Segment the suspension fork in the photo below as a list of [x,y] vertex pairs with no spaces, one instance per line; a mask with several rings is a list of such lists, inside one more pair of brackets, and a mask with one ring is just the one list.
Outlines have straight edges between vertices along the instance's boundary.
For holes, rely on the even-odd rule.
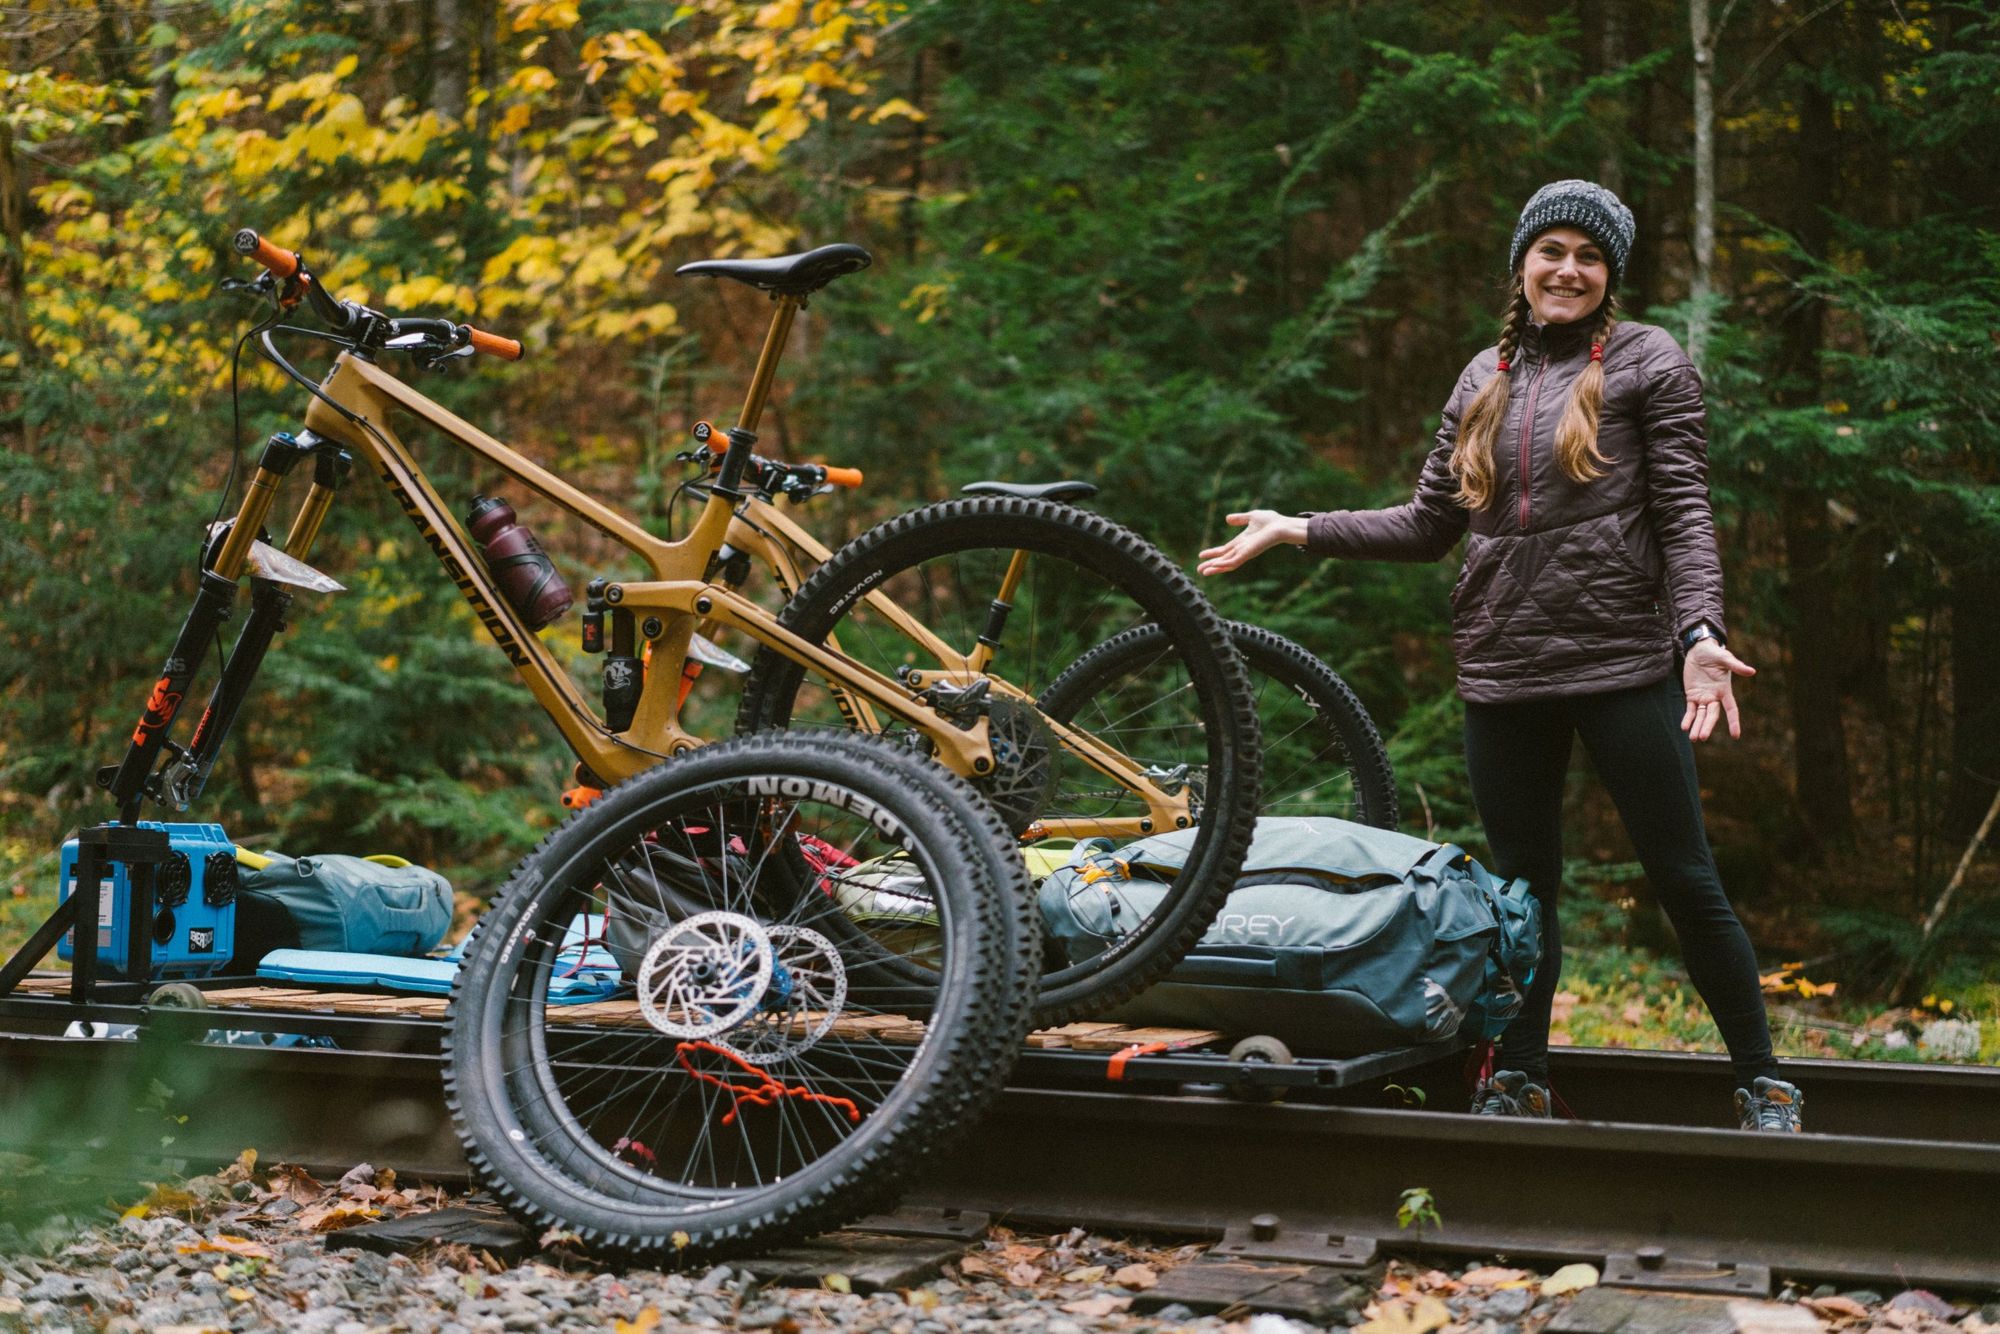
[[[198,798],[244,703],[253,682],[294,598],[283,584],[252,577],[252,609],[222,669],[221,676],[189,742],[188,751],[163,774],[163,795],[182,809]],[[314,478],[286,539],[284,553],[303,562],[308,559],[335,494],[352,469],[352,455],[326,441],[313,441]]]
[[[267,443],[231,527],[201,572],[196,598],[167,657],[121,763],[99,769],[96,781],[109,791],[123,823],[136,823],[160,751],[169,745],[168,734],[206,648],[232,614],[238,587],[253,543],[269,512],[281,482],[301,458],[332,448],[309,431],[295,437],[287,433],[274,434]],[[278,600],[257,594],[253,612],[228,663],[197,735],[211,764],[290,598],[276,589]],[[336,462],[322,494],[320,475],[292,533],[310,542],[322,521],[340,470]],[[200,782],[188,751],[176,764],[188,764],[178,781],[199,792]],[[252,650],[238,670],[231,671],[245,648]],[[222,727],[215,726],[218,712],[224,715]]]

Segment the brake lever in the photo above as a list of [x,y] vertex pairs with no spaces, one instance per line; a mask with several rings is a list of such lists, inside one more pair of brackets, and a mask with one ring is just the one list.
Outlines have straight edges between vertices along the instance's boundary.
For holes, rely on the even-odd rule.
[[418,360],[419,368],[425,371],[441,371],[445,362],[452,360],[466,358],[475,355],[477,350],[469,344],[445,350],[426,356],[420,354]]
[[226,277],[220,280],[220,290],[227,292],[247,291],[260,298],[275,299],[277,292],[275,279],[267,269],[255,279],[244,279],[232,277]]

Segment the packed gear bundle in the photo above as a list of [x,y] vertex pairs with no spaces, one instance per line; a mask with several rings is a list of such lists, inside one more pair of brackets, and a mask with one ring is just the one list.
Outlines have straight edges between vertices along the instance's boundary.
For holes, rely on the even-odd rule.
[[[1478,1039],[1496,1037],[1519,1009],[1540,957],[1539,909],[1523,881],[1500,882],[1458,847],[1328,817],[1262,818],[1238,883],[1220,916],[1166,980],[1103,1017],[1117,1021],[1275,1034],[1304,1055],[1351,1055],[1462,1036]],[[1142,915],[1175,873],[1186,836],[1175,831],[1115,849],[1103,841],[1088,842],[1039,886],[1039,907],[1050,942],[1074,959],[1118,948],[1125,923]]]

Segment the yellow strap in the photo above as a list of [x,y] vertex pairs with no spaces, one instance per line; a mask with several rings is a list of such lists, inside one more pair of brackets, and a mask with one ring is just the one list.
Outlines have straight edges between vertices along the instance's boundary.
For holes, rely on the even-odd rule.
[[263,870],[272,863],[272,857],[249,851],[239,846],[233,846],[235,859],[238,863],[252,870]]
[[392,854],[372,854],[363,858],[365,860],[392,868],[399,868],[408,867],[414,864],[406,859]]

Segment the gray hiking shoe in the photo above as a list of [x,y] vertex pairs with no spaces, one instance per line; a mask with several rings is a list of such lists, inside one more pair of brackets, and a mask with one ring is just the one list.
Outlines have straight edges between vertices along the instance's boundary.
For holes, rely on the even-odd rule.
[[1552,1115],[1552,1100],[1547,1087],[1530,1081],[1525,1071],[1496,1071],[1490,1078],[1479,1082],[1472,1096],[1470,1111],[1473,1115],[1523,1117],[1549,1119]]
[[1803,1093],[1795,1086],[1782,1080],[1760,1076],[1755,1079],[1750,1089],[1736,1089],[1734,1099],[1740,1128],[1748,1131],[1786,1133],[1800,1133],[1802,1128]]

